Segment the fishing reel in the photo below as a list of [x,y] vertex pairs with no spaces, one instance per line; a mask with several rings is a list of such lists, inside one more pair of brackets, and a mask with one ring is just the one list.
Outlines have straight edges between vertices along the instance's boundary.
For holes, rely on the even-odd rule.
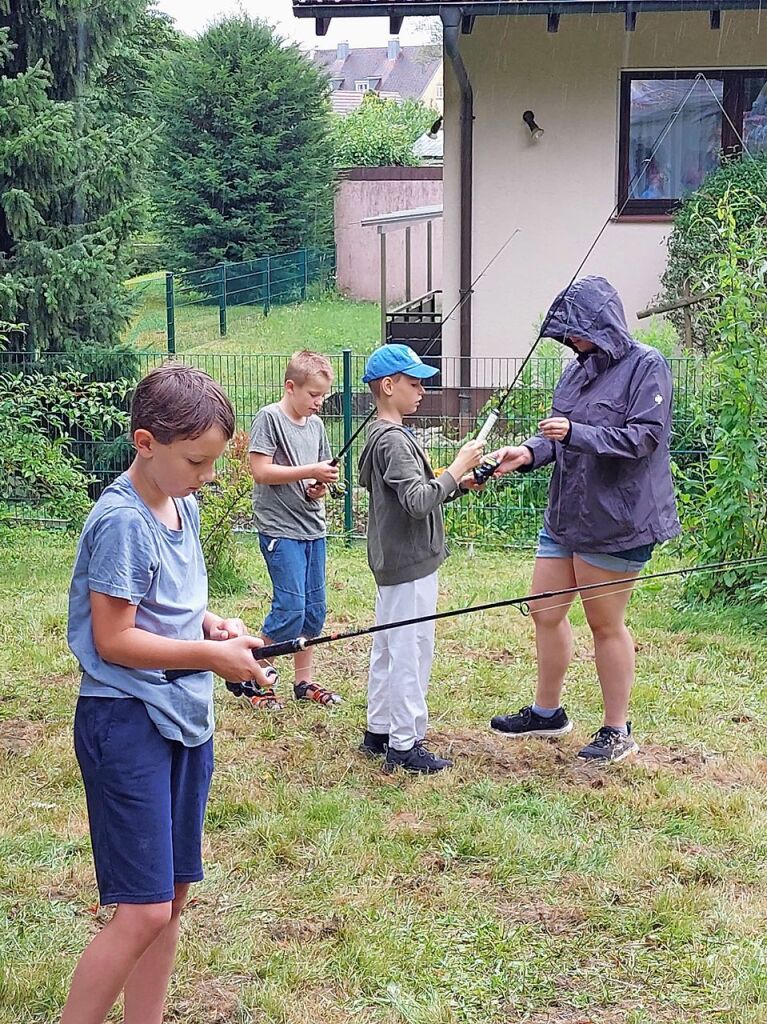
[[496,457],[489,455],[485,455],[479,465],[473,469],[473,476],[475,483],[479,486],[485,485],[502,463]]
[[[267,665],[264,670],[268,683],[268,687],[262,687],[257,684],[256,680],[251,680],[244,682],[235,682],[225,681],[225,686],[235,697],[256,698],[263,697],[276,689],[279,681],[279,676],[277,670],[271,665]],[[254,656],[258,657],[258,649],[255,649]]]

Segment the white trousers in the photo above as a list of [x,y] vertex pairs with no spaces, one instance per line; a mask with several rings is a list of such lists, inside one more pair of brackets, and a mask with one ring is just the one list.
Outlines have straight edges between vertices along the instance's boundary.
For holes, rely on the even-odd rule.
[[[426,697],[434,653],[435,621],[374,633],[368,679],[368,730],[378,734],[389,734],[389,745],[396,750],[409,750],[415,742],[425,737],[428,723]],[[438,577],[436,572],[429,576],[412,582],[377,588],[375,624],[435,614],[437,605]]]

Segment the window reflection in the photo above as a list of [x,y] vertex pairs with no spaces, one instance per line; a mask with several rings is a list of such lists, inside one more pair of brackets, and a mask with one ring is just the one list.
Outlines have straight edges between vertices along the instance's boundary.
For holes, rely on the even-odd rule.
[[[629,160],[630,197],[634,199],[657,200],[675,200],[699,186],[706,174],[718,165],[721,150],[723,81],[715,78],[693,83],[689,80],[635,79],[631,82]],[[664,131],[683,102],[683,109],[665,135]],[[762,116],[762,132],[766,120]]]
[[743,130],[743,137],[746,149],[753,155],[760,153],[767,153],[767,75],[748,76],[744,79]]

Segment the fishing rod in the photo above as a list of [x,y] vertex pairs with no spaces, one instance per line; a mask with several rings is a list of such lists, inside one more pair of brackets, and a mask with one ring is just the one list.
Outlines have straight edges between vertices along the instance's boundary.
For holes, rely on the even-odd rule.
[[690,575],[703,572],[724,572],[730,569],[745,566],[767,565],[767,555],[753,558],[711,563],[702,565],[662,571],[641,576],[627,577],[615,580],[531,594],[478,605],[473,605],[418,617],[341,632],[335,632],[312,638],[298,637],[294,639],[254,649],[252,653],[255,659],[260,661],[276,657],[295,654],[315,646],[372,635],[379,632],[479,612],[508,607],[518,607],[524,616],[531,614],[530,604],[546,599],[586,594],[626,584],[629,589],[636,584],[643,584],[651,580]]
[[[660,147],[689,100],[700,78],[705,76],[698,75],[694,80],[679,106],[670,117],[656,139],[651,151],[627,186],[625,200],[616,203],[600,228],[566,287],[547,313],[535,339],[509,385],[489,413],[482,427],[477,435],[476,440],[485,443],[499,419],[505,405],[534,354],[540,341],[544,338],[554,316],[564,302],[574,285],[579,275],[601,239],[608,226],[615,216],[620,216],[631,198],[634,186],[646,172]],[[501,464],[494,456],[486,456],[473,472],[475,482],[481,486],[489,480]]]
[[[421,356],[422,360],[429,355],[434,345],[441,337],[442,331],[445,325],[450,319],[463,305],[473,293],[475,287],[505,250],[520,231],[519,227],[515,229],[496,252],[455,304],[441,321],[427,341]],[[352,434],[341,449],[330,461],[330,466],[338,466],[351,449],[354,443],[361,434],[375,414],[375,406],[373,406],[358,427]],[[341,497],[346,492],[345,482],[340,481],[329,486],[330,493],[334,497]]]

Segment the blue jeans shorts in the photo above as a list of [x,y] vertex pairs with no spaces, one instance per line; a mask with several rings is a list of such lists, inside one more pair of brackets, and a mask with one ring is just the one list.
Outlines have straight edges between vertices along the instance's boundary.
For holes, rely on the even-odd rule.
[[651,558],[655,544],[644,545],[618,552],[608,553],[600,553],[573,551],[555,542],[544,528],[540,531],[538,547],[536,553],[536,558],[572,558],[574,554],[590,565],[609,572],[626,573],[639,573]]
[[273,588],[272,605],[263,626],[264,635],[276,642],[283,642],[301,636],[312,638],[320,635],[326,617],[326,594],[325,579],[326,541],[324,537],[309,541],[273,537],[259,533],[260,548],[265,560]]
[[213,768],[213,739],[193,748],[163,737],[152,722],[143,703],[136,698],[80,697],[77,703],[74,727],[74,744],[85,787],[92,847],[101,904],[149,904],[173,901],[176,883],[198,882],[203,878],[201,847],[204,816]]

